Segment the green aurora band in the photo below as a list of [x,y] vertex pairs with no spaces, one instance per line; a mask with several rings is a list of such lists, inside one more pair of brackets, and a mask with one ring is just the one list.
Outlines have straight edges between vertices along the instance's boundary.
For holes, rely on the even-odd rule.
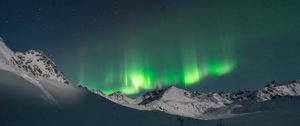
[[[105,90],[102,89],[104,93],[109,94],[116,91],[120,91],[125,94],[134,94],[139,93],[140,89],[145,90],[156,88],[159,85],[163,85],[182,84],[185,86],[190,86],[199,83],[204,77],[211,76],[221,76],[228,73],[234,69],[234,63],[230,61],[215,61],[201,65],[198,61],[196,56],[189,56],[187,57],[182,57],[183,59],[182,67],[176,68],[165,68],[164,72],[158,73],[156,69],[151,67],[146,63],[140,62],[143,60],[138,60],[126,63],[124,67],[124,73],[122,77],[124,81],[120,83],[123,85],[119,88],[112,90],[111,89]],[[111,84],[113,82],[108,81],[104,83]],[[170,71],[167,70],[170,69]]]
[[[110,54],[110,58],[103,62],[101,72],[97,71],[91,72],[87,70],[78,73],[92,73],[101,77],[96,78],[85,78],[86,82],[80,81],[77,83],[87,85],[89,88],[100,89],[107,95],[116,91],[120,91],[125,94],[136,94],[142,91],[156,88],[162,86],[167,86],[181,84],[186,87],[201,83],[201,80],[207,77],[218,77],[229,73],[234,70],[236,65],[235,54],[235,44],[238,38],[235,31],[234,18],[230,18],[226,12],[221,9],[213,9],[211,10],[214,15],[208,15],[196,6],[190,5],[188,6],[180,5],[180,9],[176,8],[170,11],[161,11],[153,16],[143,17],[140,22],[128,23],[124,26],[120,26],[119,31],[110,36],[108,40],[114,43],[117,42],[123,43],[118,45],[110,45],[117,48],[117,53],[109,50],[106,52]],[[96,51],[91,53],[98,53]]]
[[[174,52],[177,56],[170,59],[159,58],[159,54],[156,58],[150,58],[151,53],[143,55],[143,51],[138,51],[138,49],[130,49],[135,50],[125,55],[123,68],[122,66],[119,71],[123,71],[122,74],[116,75],[112,74],[114,70],[109,70],[106,78],[108,78],[103,84],[108,85],[100,88],[106,94],[112,93],[116,91],[120,91],[125,94],[134,94],[138,93],[142,90],[147,90],[155,88],[159,86],[165,85],[166,86],[178,84],[182,84],[185,86],[191,86],[199,83],[204,78],[210,76],[221,76],[226,74],[232,71],[235,66],[235,62],[228,57],[226,57],[227,53],[223,51],[217,52],[209,52],[208,50],[209,57],[215,57],[217,58],[203,58],[197,54],[200,52],[192,45],[184,47],[178,54]],[[114,88],[110,85],[116,84],[117,82],[120,86],[114,86]],[[216,57],[222,55],[226,58],[224,58]],[[216,50],[222,50],[221,48]]]

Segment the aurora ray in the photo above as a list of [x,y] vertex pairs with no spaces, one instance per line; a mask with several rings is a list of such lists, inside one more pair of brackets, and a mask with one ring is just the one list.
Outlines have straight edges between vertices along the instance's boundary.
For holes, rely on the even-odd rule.
[[13,50],[41,49],[46,52],[59,68],[63,71],[70,82],[76,85],[83,85],[91,89],[99,89],[108,94],[118,91],[135,95],[157,87],[174,85],[184,88],[203,91],[254,88],[262,87],[266,80],[281,79],[281,81],[299,79],[300,59],[296,57],[300,52],[299,48],[300,18],[300,0],[255,0],[247,1],[235,0],[229,1],[219,0],[101,0],[82,3],[80,0],[42,1],[36,4],[29,2],[18,3],[7,0],[1,0],[0,34]]
[[[209,76],[216,77],[230,73],[235,67],[235,60],[233,48],[234,48],[236,39],[234,26],[231,22],[228,17],[223,16],[222,12],[216,11],[217,15],[204,20],[202,19],[203,15],[200,13],[195,13],[196,6],[191,8],[180,7],[180,9],[169,11],[165,11],[155,18],[148,17],[137,23],[133,24],[128,24],[121,29],[115,36],[118,36],[111,41],[121,41],[126,44],[121,46],[123,58],[103,66],[106,68],[110,68],[112,64],[116,64],[115,68],[105,71],[109,79],[104,82],[100,80],[99,81],[101,88],[105,93],[110,93],[112,89],[116,91],[120,91],[126,94],[134,94],[138,93],[142,90],[146,90],[155,88],[159,86],[165,86],[177,84],[180,84],[184,86],[192,86],[196,84],[200,84],[202,80]],[[213,22],[218,25],[197,25],[200,23]],[[166,19],[170,22],[165,22]]]

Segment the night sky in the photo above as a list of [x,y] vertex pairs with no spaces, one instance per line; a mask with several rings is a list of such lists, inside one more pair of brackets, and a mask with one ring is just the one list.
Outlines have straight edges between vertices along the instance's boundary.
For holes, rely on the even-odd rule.
[[246,89],[254,89],[259,88],[274,80],[285,82],[300,78],[300,0],[253,0],[249,1],[233,0],[99,0],[38,0],[34,1],[28,0],[0,0],[0,36],[5,39],[7,45],[15,51],[24,51],[30,49],[42,49],[58,66],[74,84],[80,84],[92,89],[101,89],[107,94],[119,90],[126,94],[139,94],[146,90],[173,85],[191,90],[212,91]]

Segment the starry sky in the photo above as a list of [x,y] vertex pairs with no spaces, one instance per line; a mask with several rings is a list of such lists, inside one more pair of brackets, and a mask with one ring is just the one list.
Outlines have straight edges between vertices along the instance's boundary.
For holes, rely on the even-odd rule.
[[86,86],[92,89],[100,89],[108,94],[118,90],[129,95],[135,95],[151,89],[173,85],[191,90],[210,91],[249,89],[259,88],[274,80],[281,82],[286,82],[300,78],[300,14],[300,0],[253,0],[249,1],[231,0],[107,0],[25,0],[0,0],[0,36],[5,39],[7,45],[14,51],[24,51],[28,49],[42,49],[58,66],[72,83]]

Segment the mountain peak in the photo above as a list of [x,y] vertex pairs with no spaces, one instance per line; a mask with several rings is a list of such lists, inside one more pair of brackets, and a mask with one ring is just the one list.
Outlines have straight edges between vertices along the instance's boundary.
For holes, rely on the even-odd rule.
[[115,91],[117,92],[114,92],[108,95],[109,96],[125,96],[119,91]]
[[183,90],[185,89],[180,89],[174,86],[173,86],[166,88],[167,89],[163,92],[162,97],[162,98],[167,99],[178,100],[184,98],[181,96],[186,96],[184,95],[190,91]]
[[180,90],[180,89],[174,86],[170,86],[166,88],[165,89],[166,92],[171,92]]
[[134,104],[134,100],[124,95],[119,91],[113,93],[109,95],[108,94],[108,98],[114,102],[123,104],[123,105],[127,104],[126,105],[130,104]]
[[37,50],[30,50],[22,52],[18,52],[15,54],[18,58],[19,59],[17,62],[18,66],[27,72],[28,72],[36,76],[42,77],[58,81],[62,83],[66,83],[67,84],[69,83],[67,79],[65,77],[63,73],[64,72],[59,71],[57,67],[53,61],[48,57],[47,57],[45,53],[39,49],[35,49]]
[[40,49],[32,49],[22,52],[16,52],[18,53],[31,54],[39,55],[46,56],[46,54]]
[[[58,69],[54,62],[48,57],[47,57],[45,53],[39,49],[34,50],[30,50],[22,52],[18,52],[14,53],[11,49],[7,47],[2,38],[0,40],[0,62],[5,64],[11,66],[10,68],[20,70],[24,72],[30,73],[36,77],[40,77],[49,79],[57,81],[63,83],[67,84],[69,83],[62,72]],[[7,66],[3,67],[7,69]]]

